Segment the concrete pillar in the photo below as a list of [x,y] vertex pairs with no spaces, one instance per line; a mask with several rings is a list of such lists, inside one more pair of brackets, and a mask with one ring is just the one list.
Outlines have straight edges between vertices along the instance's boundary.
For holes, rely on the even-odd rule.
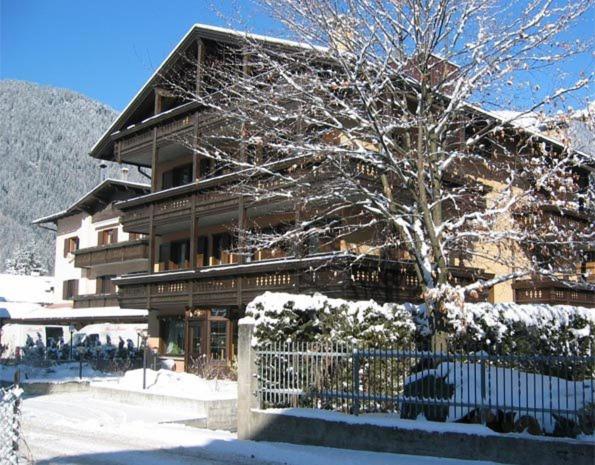
[[257,395],[256,356],[255,351],[251,344],[254,328],[254,319],[247,317],[239,320],[238,343],[238,390],[237,433],[239,439],[252,439],[254,435],[252,430],[251,409],[259,408],[259,403]]

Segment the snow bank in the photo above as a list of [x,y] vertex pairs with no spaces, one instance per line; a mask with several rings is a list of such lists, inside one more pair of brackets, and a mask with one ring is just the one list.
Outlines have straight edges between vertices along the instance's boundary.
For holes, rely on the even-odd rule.
[[118,389],[142,392],[200,400],[212,400],[233,399],[237,398],[237,382],[225,380],[207,380],[193,374],[173,372],[169,370],[146,370],[147,381],[147,389],[143,391],[143,369],[126,371],[124,376],[112,381],[108,381],[101,383],[94,383],[94,385]]
[[54,278],[47,276],[36,276],[4,274],[0,274],[0,297],[3,302],[49,304],[54,301]]
[[[525,415],[535,418],[545,433],[553,433],[556,425],[556,419],[548,410],[561,417],[576,421],[577,417],[564,411],[579,411],[594,402],[595,380],[571,381],[555,377],[524,372],[516,369],[491,366],[478,363],[444,362],[435,368],[421,371],[412,375],[405,380],[406,384],[432,377],[440,378],[454,387],[446,421],[453,422],[461,419],[483,403],[486,409],[490,407],[494,413],[498,410],[515,413],[515,420]],[[481,382],[483,369],[485,378],[484,391]]]

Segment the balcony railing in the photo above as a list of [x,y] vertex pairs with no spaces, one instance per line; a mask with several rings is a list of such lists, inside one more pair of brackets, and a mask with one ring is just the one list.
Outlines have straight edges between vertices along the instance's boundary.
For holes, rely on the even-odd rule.
[[[136,132],[132,132],[129,136],[125,135],[115,143],[115,151],[121,155],[141,149],[147,148],[153,142],[153,127]],[[157,143],[169,139],[173,140],[178,137],[183,137],[186,131],[193,127],[194,120],[193,115],[189,114],[176,119],[170,122],[156,126],[156,133]]]
[[116,243],[100,246],[80,249],[74,252],[75,256],[75,267],[87,268],[93,266],[123,262],[148,258],[148,239],[139,240]]
[[[230,173],[226,175],[204,179],[199,181],[165,190],[155,192],[123,202],[119,206],[123,213],[122,222],[126,230],[132,227],[136,227],[148,224],[152,208],[154,221],[167,221],[173,218],[189,215],[194,201],[196,215],[202,215],[216,213],[234,208],[238,205],[240,195],[230,192],[229,185],[242,179],[242,173]],[[313,172],[309,166],[292,165],[287,161],[279,161],[276,169],[283,169],[291,172],[291,176],[301,178],[310,183],[314,190],[317,183],[327,182],[330,174],[320,171]],[[253,182],[254,190],[272,193],[276,190],[282,190],[289,181],[283,177],[275,176],[256,178]],[[354,164],[354,170],[365,178],[378,183],[378,177],[373,174],[378,172],[375,168],[360,162]],[[280,201],[284,200],[286,196],[281,196]],[[250,200],[245,197],[246,202]]]
[[76,308],[83,308],[106,307],[118,307],[118,297],[116,293],[111,293],[109,294],[87,294],[75,296],[73,299],[74,302],[73,307]]
[[[355,255],[342,253],[336,254],[315,254],[304,258],[288,257],[281,259],[271,259],[235,265],[206,267],[170,273],[128,275],[118,281],[120,306],[128,308],[144,308],[150,299],[151,305],[176,304],[186,305],[190,299],[205,305],[226,305],[245,304],[264,291],[291,292],[323,292],[329,295],[352,299],[376,299],[380,301],[420,301],[420,286],[412,264],[383,261],[379,267],[378,259],[367,259],[359,257],[357,266],[352,266]],[[477,269],[461,268],[452,270],[453,278],[457,284],[465,284],[471,279],[486,276]]]
[[521,304],[537,304],[535,303],[558,305],[569,305],[591,307],[595,307],[595,290],[594,285],[580,282],[565,282],[546,279],[536,279],[534,280],[520,280],[513,283],[514,295],[515,302]]

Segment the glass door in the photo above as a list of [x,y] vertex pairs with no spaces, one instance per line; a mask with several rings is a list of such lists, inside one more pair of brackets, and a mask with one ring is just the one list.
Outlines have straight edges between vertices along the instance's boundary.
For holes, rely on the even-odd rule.
[[194,359],[198,359],[204,352],[202,345],[204,339],[203,334],[203,322],[200,320],[195,320],[193,321],[189,321],[188,332],[188,350],[189,358]]

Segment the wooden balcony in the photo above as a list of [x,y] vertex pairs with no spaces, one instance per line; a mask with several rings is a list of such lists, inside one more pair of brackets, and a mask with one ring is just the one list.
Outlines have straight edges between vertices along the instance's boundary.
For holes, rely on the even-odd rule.
[[[118,207],[122,212],[121,221],[125,231],[147,232],[152,212],[154,225],[169,224],[190,220],[193,208],[197,217],[222,214],[232,211],[236,212],[239,206],[240,196],[232,191],[229,187],[240,180],[245,179],[241,173],[230,173],[214,178],[208,178],[184,185],[160,191],[153,192],[149,194],[118,203]],[[275,169],[291,171],[292,176],[302,177],[310,183],[312,189],[315,189],[316,183],[323,183],[328,181],[329,175],[321,172],[313,172],[308,166],[300,166],[294,161],[282,161],[275,164]],[[287,181],[279,177],[272,176],[268,177],[257,178],[253,181],[255,189],[272,193],[276,190],[281,189]],[[354,170],[369,181],[370,185],[378,182],[378,176],[375,177],[376,169],[361,162],[354,163]],[[252,202],[248,197],[244,197],[245,206],[253,206],[259,202]],[[283,195],[278,201],[286,201]],[[264,203],[271,204],[271,199]]]
[[535,304],[570,305],[588,307],[595,307],[595,290],[594,285],[582,282],[565,282],[548,279],[535,279],[533,280],[520,280],[513,283],[514,297],[515,302],[521,304]]
[[[128,275],[115,281],[119,288],[118,297],[121,306],[127,308],[157,308],[165,306],[183,307],[187,305],[222,305],[243,306],[265,291],[301,293],[321,292],[330,296],[356,300],[374,299],[380,302],[420,301],[420,286],[411,264],[388,261],[380,262],[376,259],[359,259],[357,265],[353,264],[354,255],[343,253],[313,255],[303,258],[287,257],[283,259],[262,260],[244,264],[235,264],[207,267],[190,270],[149,274]],[[477,269],[453,269],[453,280],[458,284],[463,284],[478,275],[485,276]]]
[[[125,156],[133,152],[145,151],[149,152],[155,136],[157,144],[163,144],[164,141],[181,141],[189,134],[193,127],[194,123],[194,114],[187,114],[179,116],[165,114],[157,118],[151,119],[144,123],[115,135],[114,152],[120,157]],[[168,115],[171,119],[170,121],[164,120]]]
[[116,293],[112,293],[110,294],[88,294],[75,296],[73,299],[73,308],[84,308],[107,307],[118,307],[118,297]]
[[146,259],[148,258],[148,239],[143,239],[139,240],[122,242],[100,246],[80,249],[74,252],[75,258],[75,267],[86,268],[92,267],[97,265],[101,265]]

